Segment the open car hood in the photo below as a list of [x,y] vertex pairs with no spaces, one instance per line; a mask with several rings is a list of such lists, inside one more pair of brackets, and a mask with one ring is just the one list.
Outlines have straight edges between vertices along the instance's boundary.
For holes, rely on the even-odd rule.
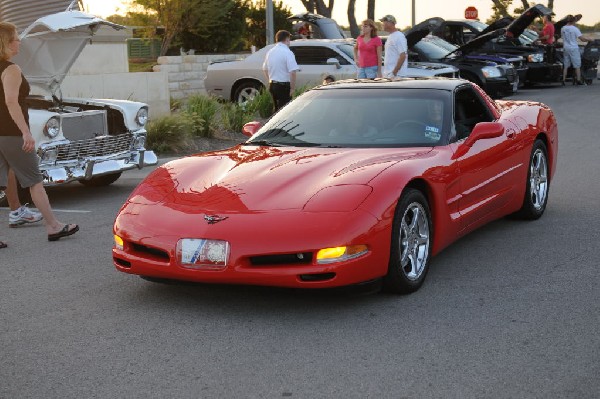
[[551,15],[552,11],[548,8],[540,4],[536,5],[528,9],[520,16],[516,19],[506,28],[507,32],[507,36],[511,36],[516,38],[520,36],[528,26],[530,26],[536,18],[545,15]]
[[496,30],[502,28],[504,28],[511,24],[514,20],[514,18],[509,16],[510,17],[504,17],[497,20],[493,22],[489,25],[476,36],[480,36]]
[[101,25],[109,26],[115,29],[123,29],[124,27],[104,20],[95,16],[78,11],[65,11],[40,18],[23,31],[21,35],[21,45],[19,54],[13,58],[14,62],[20,66],[29,83],[50,91],[54,92],[63,80],[87,43]]
[[465,44],[459,47],[450,54],[459,52],[464,55],[468,54],[479,49],[484,46],[487,42],[506,34],[506,29],[501,28],[485,34],[478,36],[472,40]]
[[439,28],[443,23],[444,19],[438,17],[434,17],[426,20],[416,25],[409,29],[404,32],[407,42],[407,47],[410,49],[430,33],[435,30]]
[[[559,36],[557,37],[561,37],[561,30],[567,23],[567,21],[569,17],[569,15],[567,15],[560,20],[555,23],[554,22],[555,34]],[[582,16],[581,14],[577,14],[576,16],[575,14],[576,22],[580,20]]]

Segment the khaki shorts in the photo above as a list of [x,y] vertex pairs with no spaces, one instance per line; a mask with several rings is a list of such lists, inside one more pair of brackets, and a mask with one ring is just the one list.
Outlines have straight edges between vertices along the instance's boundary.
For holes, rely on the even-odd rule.
[[23,140],[22,136],[0,136],[0,189],[7,186],[8,168],[12,169],[16,176],[22,188],[27,188],[43,181],[43,176],[39,169],[39,158],[35,152],[27,153],[22,150]]

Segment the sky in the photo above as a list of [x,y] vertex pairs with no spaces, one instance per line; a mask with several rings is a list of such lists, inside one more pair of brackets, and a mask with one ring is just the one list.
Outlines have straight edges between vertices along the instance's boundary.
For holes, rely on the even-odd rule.
[[[464,18],[464,11],[466,7],[473,6],[477,8],[479,13],[479,19],[485,21],[491,14],[492,0],[415,0],[415,19],[417,23],[427,18],[436,16],[448,19]],[[582,14],[583,18],[580,22],[586,25],[593,25],[600,21],[600,8],[595,0],[554,0],[554,11],[558,20],[568,14]],[[401,28],[411,25],[412,11],[412,0],[376,0],[375,17],[380,18],[388,13],[395,16],[398,22],[397,26]],[[127,0],[84,0],[88,12],[104,17],[116,13],[123,13],[127,8]],[[348,25],[347,14],[347,0],[334,0],[333,18],[341,25]],[[358,22],[366,17],[366,8],[367,0],[356,0],[355,14]],[[288,6],[294,14],[306,11],[300,0],[283,0],[283,4]],[[520,6],[522,1],[514,0],[513,5]],[[546,0],[538,2],[542,4],[547,4]]]

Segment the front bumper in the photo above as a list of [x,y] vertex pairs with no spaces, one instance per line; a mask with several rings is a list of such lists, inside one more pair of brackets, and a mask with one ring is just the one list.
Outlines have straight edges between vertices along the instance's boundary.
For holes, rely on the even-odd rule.
[[530,83],[558,82],[562,79],[563,67],[561,63],[557,62],[552,64],[548,63],[528,63],[528,68],[526,76],[526,81]]

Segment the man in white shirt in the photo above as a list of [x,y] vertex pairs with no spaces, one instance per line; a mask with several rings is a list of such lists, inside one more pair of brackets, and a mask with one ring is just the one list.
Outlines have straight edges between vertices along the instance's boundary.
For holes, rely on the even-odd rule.
[[575,71],[576,78],[576,82],[579,86],[585,84],[581,79],[581,56],[578,43],[578,39],[585,42],[591,41],[583,36],[581,32],[575,25],[577,18],[571,15],[569,15],[567,19],[567,25],[563,26],[561,30],[561,34],[563,41],[564,64],[563,75],[563,86],[565,83],[568,69],[571,65]]
[[289,48],[291,37],[290,31],[281,30],[276,33],[275,39],[277,43],[273,48],[268,51],[263,64],[263,70],[269,84],[269,91],[273,99],[274,105],[274,111],[276,112],[291,100],[293,92],[295,88],[296,77],[296,73],[299,69],[293,53]]
[[396,20],[394,16],[390,15],[387,15],[380,19],[383,24],[384,31],[388,32],[389,34],[385,44],[385,50],[383,70],[383,77],[389,78],[406,76],[408,71],[407,50],[407,40],[403,33],[396,29]]

